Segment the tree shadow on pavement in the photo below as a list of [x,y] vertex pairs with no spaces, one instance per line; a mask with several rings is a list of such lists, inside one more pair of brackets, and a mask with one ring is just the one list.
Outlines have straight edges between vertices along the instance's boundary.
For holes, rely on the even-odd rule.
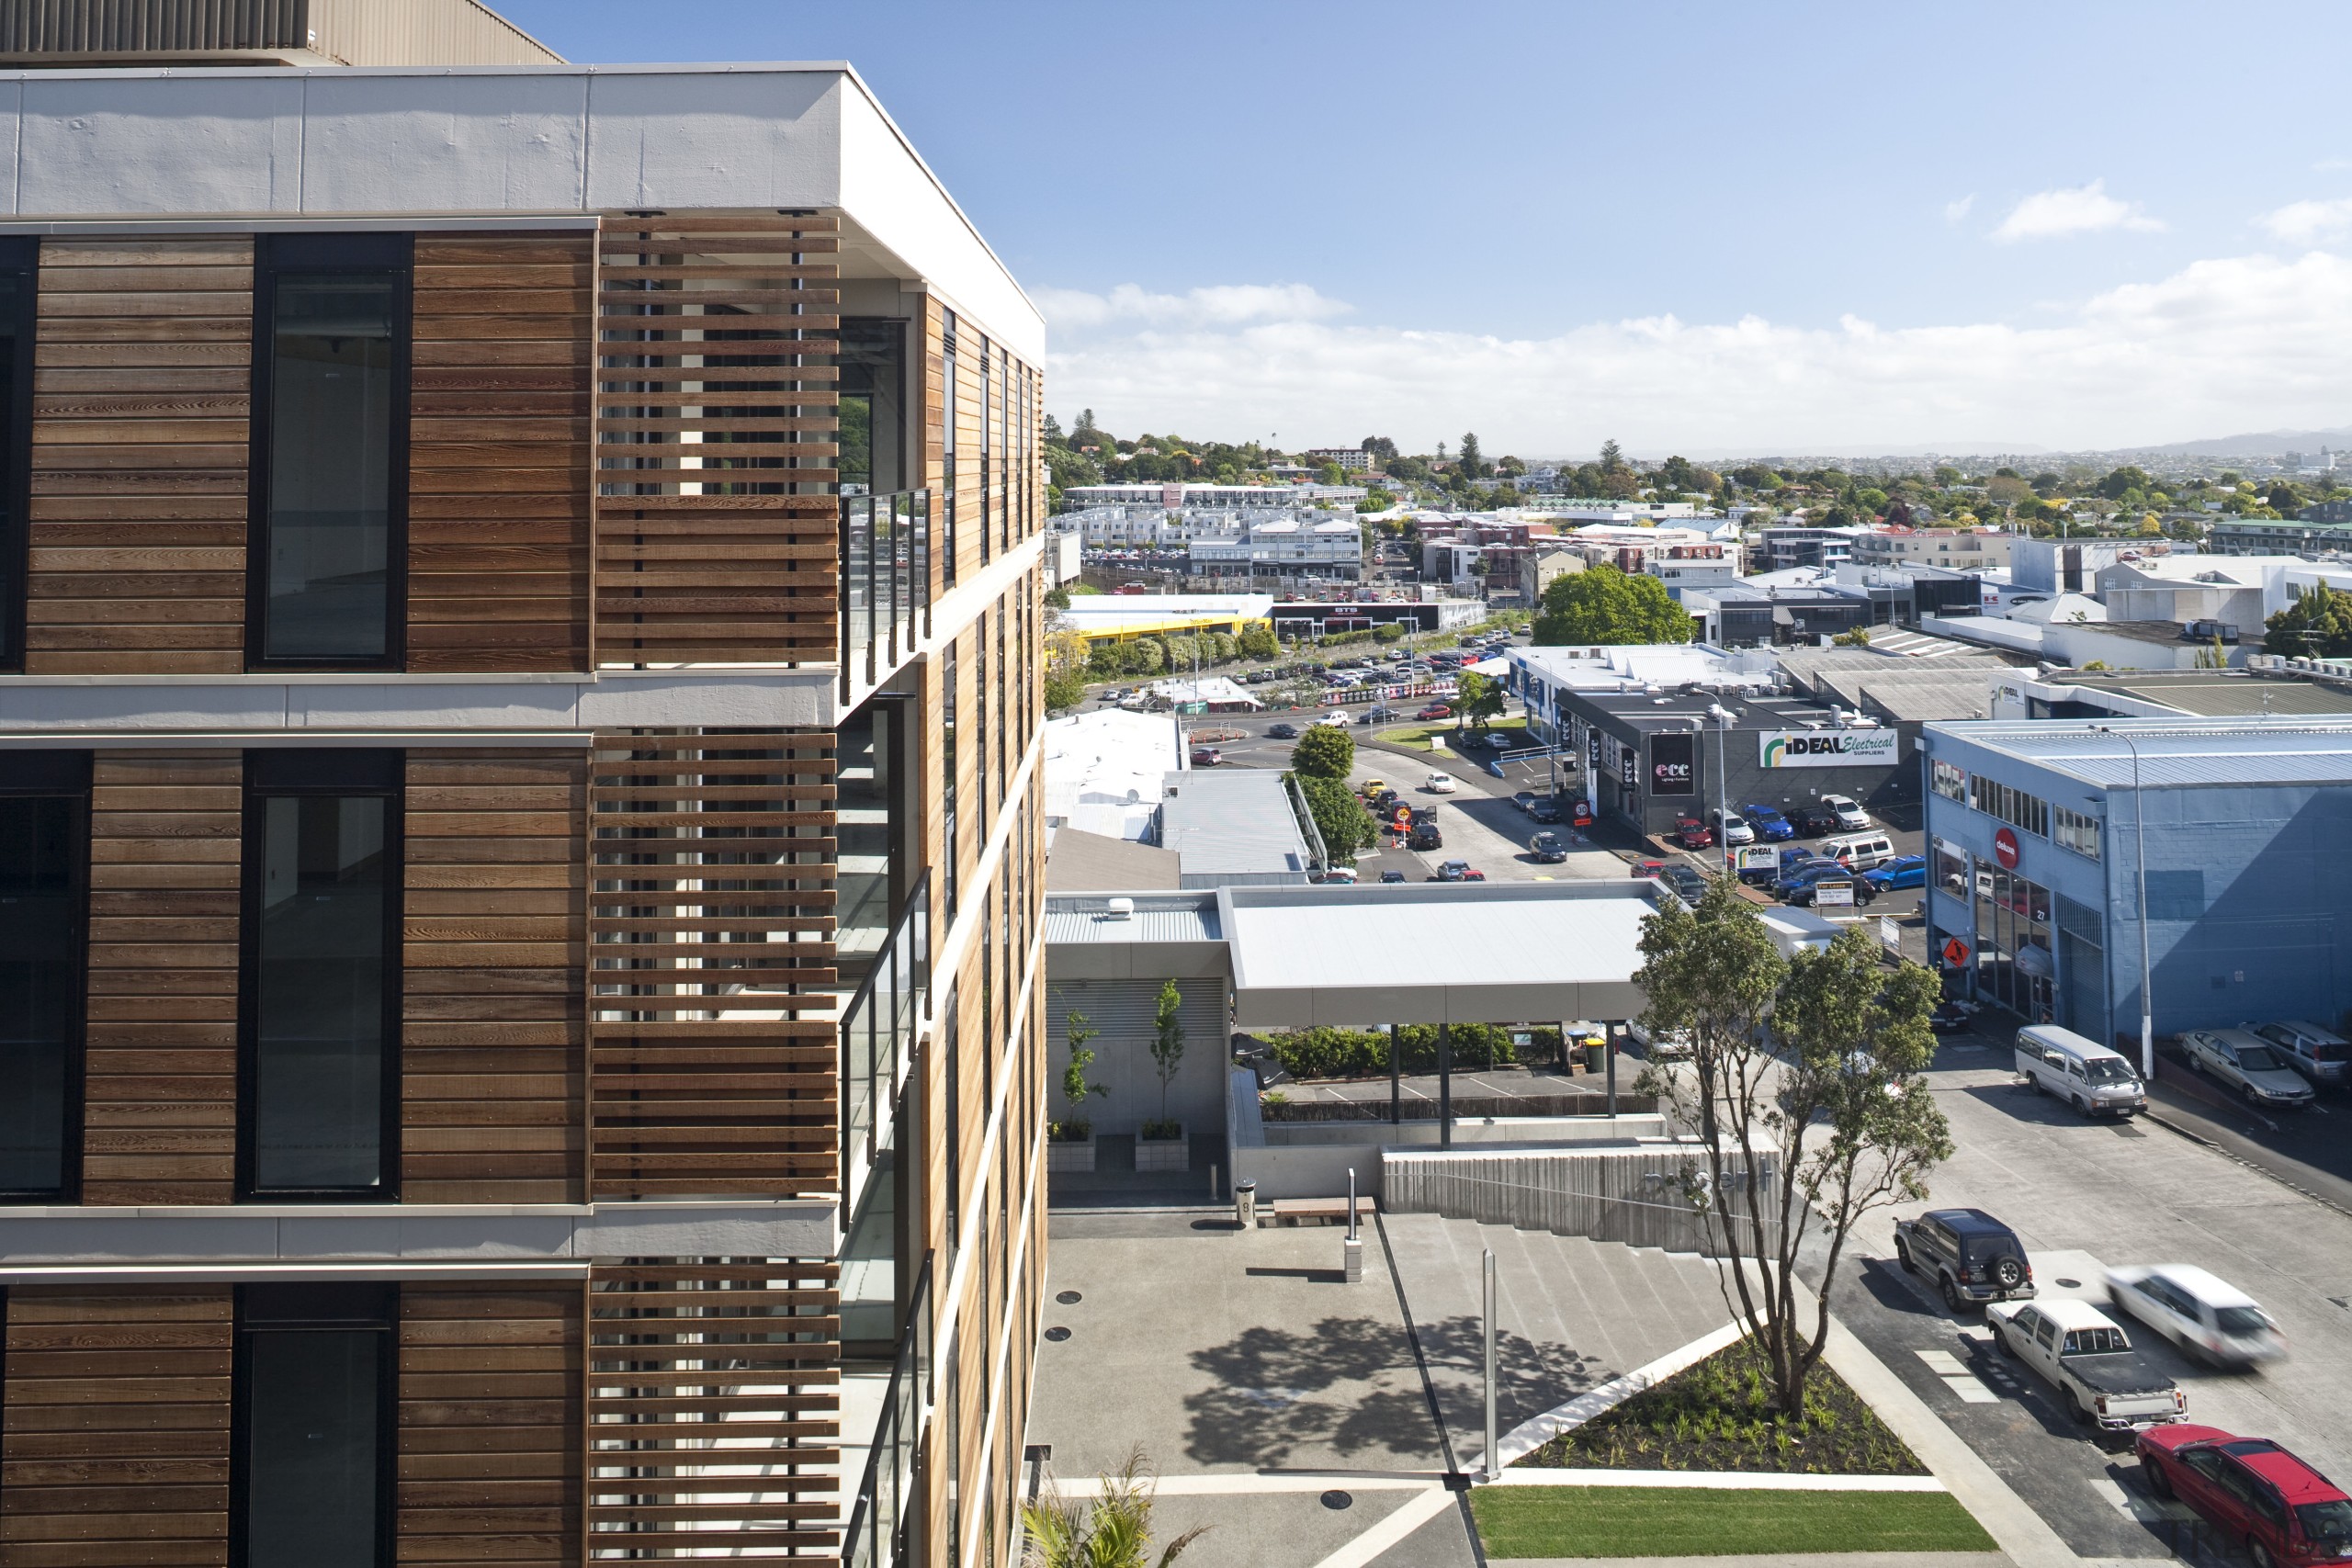
[[[1368,1317],[1332,1317],[1302,1330],[1256,1326],[1221,1346],[1193,1351],[1190,1361],[1215,1384],[1184,1401],[1190,1420],[1186,1454],[1196,1463],[1271,1466],[1330,1459],[1429,1467],[1441,1461],[1442,1450],[1423,1385],[1400,1326]],[[1498,1406],[1507,1427],[1555,1406],[1611,1375],[1566,1348],[1505,1334],[1498,1342]],[[1484,1360],[1481,1320],[1465,1315],[1420,1325],[1422,1347],[1433,1366],[1475,1378]]]

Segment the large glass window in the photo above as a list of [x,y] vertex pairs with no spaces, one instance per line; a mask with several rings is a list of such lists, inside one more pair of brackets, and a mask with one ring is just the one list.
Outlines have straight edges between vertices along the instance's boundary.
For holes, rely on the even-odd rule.
[[234,1568],[373,1568],[389,1561],[390,1417],[393,1402],[390,1341],[394,1288],[383,1285],[291,1284],[240,1287],[235,1365],[232,1551]]
[[0,1196],[17,1200],[65,1199],[74,1188],[82,1014],[89,752],[0,752]]
[[28,500],[29,486],[32,372],[36,314],[39,241],[31,237],[0,237],[0,666],[19,667],[24,657],[24,626],[28,553]]
[[957,319],[953,311],[943,312],[941,401],[942,405],[942,457],[943,588],[953,588],[957,581],[959,507],[958,436],[959,404]]
[[395,664],[401,651],[412,237],[404,234],[264,235],[257,268],[254,476],[256,541],[252,571],[250,655],[257,661],[360,666]]
[[249,757],[245,884],[246,918],[243,1171],[248,1194],[391,1197],[394,1185],[398,981],[401,751],[255,751]]
[[839,477],[842,494],[888,494],[910,488],[904,478],[904,321],[894,318],[845,318],[842,324],[838,416],[840,435]]

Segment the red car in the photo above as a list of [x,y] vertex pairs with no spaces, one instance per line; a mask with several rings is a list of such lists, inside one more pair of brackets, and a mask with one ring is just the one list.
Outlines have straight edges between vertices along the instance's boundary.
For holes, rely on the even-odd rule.
[[1678,817],[1671,837],[1684,850],[1694,850],[1710,847],[1715,842],[1713,830],[1696,818]]
[[1658,877],[1663,872],[1666,863],[1657,859],[1645,859],[1634,863],[1631,868],[1631,875],[1636,879]]
[[1452,716],[1452,711],[1449,705],[1442,703],[1433,703],[1427,705],[1417,714],[1416,718],[1422,721],[1442,720]]
[[2181,1424],[2153,1427],[2139,1433],[2134,1442],[2148,1488],[2158,1498],[2177,1497],[2219,1529],[2228,1542],[2243,1541],[2255,1568],[2313,1562],[2352,1561],[2352,1498],[2311,1466],[2269,1439],[2237,1437],[2211,1427]]

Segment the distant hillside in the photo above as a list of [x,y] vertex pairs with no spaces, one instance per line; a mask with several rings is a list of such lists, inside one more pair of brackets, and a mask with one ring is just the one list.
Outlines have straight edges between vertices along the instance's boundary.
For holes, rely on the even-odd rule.
[[2279,454],[2290,450],[2313,454],[2322,445],[2337,451],[2352,446],[2352,427],[2333,429],[2251,433],[2224,437],[2119,449],[2117,451],[2169,456],[2219,457]]

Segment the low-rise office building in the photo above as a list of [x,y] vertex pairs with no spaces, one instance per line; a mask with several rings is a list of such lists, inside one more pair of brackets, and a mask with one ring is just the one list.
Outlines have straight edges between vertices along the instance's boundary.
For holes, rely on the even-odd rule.
[[1240,521],[1240,525],[1231,532],[1196,533],[1187,544],[1189,571],[1195,577],[1269,578],[1353,582],[1361,580],[1363,569],[1363,528],[1352,516],[1326,517],[1313,514]]
[[2352,519],[2328,516],[2321,507],[2312,507],[2293,519],[2218,518],[2211,524],[2206,536],[2206,547],[2215,555],[2314,554],[2352,551]]
[[1063,492],[1067,505],[1077,508],[1099,505],[1157,505],[1168,509],[1199,506],[1206,507],[1292,506],[1317,504],[1351,505],[1370,493],[1363,486],[1302,484],[1252,486],[1148,481],[1071,487]]
[[2336,829],[2352,810],[2352,716],[1988,721],[1928,725],[1922,743],[1929,783],[1925,817],[1929,852],[1928,942],[1952,986],[2033,1021],[2051,1021],[2138,1055],[2143,927],[2155,1033],[2297,1016],[2333,1023],[2352,1001],[2352,925],[2339,918],[2352,845]]
[[1889,566],[1911,563],[1960,570],[1992,569],[2009,565],[2015,536],[1998,529],[1922,528],[1892,526],[1866,529],[1853,538],[1850,558],[1856,564]]

